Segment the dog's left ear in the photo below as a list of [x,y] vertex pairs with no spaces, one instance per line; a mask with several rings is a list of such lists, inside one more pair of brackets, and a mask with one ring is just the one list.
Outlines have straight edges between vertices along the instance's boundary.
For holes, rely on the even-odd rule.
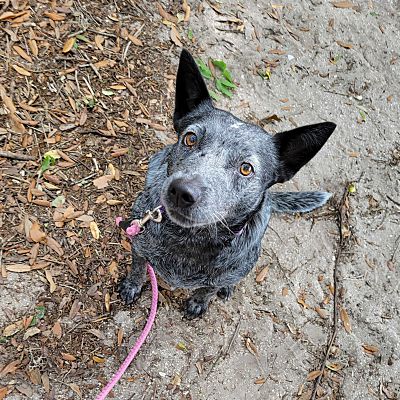
[[273,138],[275,144],[278,152],[278,165],[275,183],[282,183],[290,179],[308,162],[315,156],[325,143],[333,132],[336,127],[335,123],[329,122],[328,122],[301,127],[288,131],[276,134]]
[[205,102],[212,105],[212,101],[209,95],[207,87],[203,79],[195,61],[191,55],[187,50],[183,49],[181,53],[177,75],[176,84],[175,109],[173,119],[175,129],[178,130],[178,123],[180,119],[192,111],[202,103]]

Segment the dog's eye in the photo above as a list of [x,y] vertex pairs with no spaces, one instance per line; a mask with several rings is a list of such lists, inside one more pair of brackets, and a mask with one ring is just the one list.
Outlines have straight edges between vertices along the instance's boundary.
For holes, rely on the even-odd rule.
[[251,164],[247,163],[242,163],[240,169],[240,173],[244,176],[248,176],[252,173],[254,172],[253,166]]
[[198,141],[197,136],[196,134],[192,132],[189,132],[185,134],[184,139],[184,144],[189,147],[190,147],[194,146],[197,142]]

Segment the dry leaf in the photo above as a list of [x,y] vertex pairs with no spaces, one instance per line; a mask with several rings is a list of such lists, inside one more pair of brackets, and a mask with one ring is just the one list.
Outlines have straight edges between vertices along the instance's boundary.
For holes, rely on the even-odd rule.
[[38,48],[36,40],[32,39],[29,39],[28,42],[29,47],[33,55],[36,57],[38,56]]
[[287,296],[289,292],[288,288],[286,287],[285,286],[282,290],[282,296]]
[[39,333],[41,333],[41,330],[39,328],[35,327],[31,327],[26,330],[23,337],[23,340],[27,340],[28,338],[38,334]]
[[27,272],[32,271],[32,266],[27,264],[12,264],[10,265],[6,265],[5,267],[7,271],[12,272]]
[[0,373],[0,377],[2,377],[8,374],[8,373],[12,373],[16,371],[19,367],[20,366],[20,362],[19,360],[15,360],[6,365],[1,371]]
[[14,51],[20,56],[24,59],[29,62],[30,62],[34,61],[32,59],[20,46],[14,45],[13,48]]
[[1,387],[0,390],[0,400],[1,400],[5,399],[5,397],[8,393],[8,388],[6,387]]
[[352,44],[346,43],[342,41],[338,40],[335,42],[340,46],[346,49],[350,49],[354,46]]
[[342,321],[344,328],[345,329],[347,333],[351,333],[351,325],[349,317],[347,311],[343,308],[341,308],[340,311],[340,317]]
[[21,75],[26,76],[31,76],[32,74],[24,68],[20,66],[13,64],[12,63],[12,68]]
[[64,252],[61,246],[56,240],[51,237],[47,237],[46,242],[45,240],[46,245],[54,251],[60,256],[61,256],[65,253]]
[[363,344],[362,346],[365,353],[369,354],[370,355],[375,355],[379,352],[379,348],[378,347],[373,345]]
[[70,319],[72,319],[76,316],[79,311],[81,307],[81,302],[80,304],[79,300],[75,299],[71,307],[69,314]]
[[110,199],[111,200],[107,200],[107,204],[112,206],[115,205],[123,204],[124,202],[120,200]]
[[183,45],[180,39],[180,35],[178,31],[175,26],[171,26],[170,35],[170,37],[172,41],[175,45],[179,47],[183,47]]
[[68,38],[66,42],[64,44],[62,51],[63,53],[67,53],[72,49],[75,44],[76,41],[76,37],[70,37],[72,38]]
[[172,15],[165,11],[161,4],[159,3],[157,3],[158,11],[161,17],[166,20],[173,23],[178,23],[178,18]]
[[94,362],[99,363],[103,363],[105,362],[105,358],[103,357],[98,356],[94,355],[92,358]]
[[55,283],[52,275],[50,270],[48,269],[46,269],[45,272],[46,279],[47,279],[50,285],[50,293],[53,293],[56,289],[57,287]]
[[103,60],[94,64],[95,67],[99,69],[101,68],[112,67],[116,64],[116,61],[114,60]]
[[98,240],[100,237],[100,231],[95,221],[91,221],[93,222],[90,222],[90,230],[92,235],[94,239]]
[[335,2],[332,2],[332,5],[336,8],[354,8],[355,6],[354,4],[348,1],[339,1]]
[[316,308],[315,306],[315,310],[321,318],[326,319],[328,316],[327,311],[317,306]]
[[121,245],[124,249],[125,250],[128,252],[131,252],[131,245],[128,241],[124,240],[121,240]]
[[43,241],[46,237],[46,235],[40,228],[40,226],[36,221],[32,223],[32,226],[29,233],[30,238],[35,242],[39,242]]
[[105,307],[107,312],[109,313],[110,311],[110,306],[111,298],[109,292],[106,292],[105,297]]
[[258,357],[258,351],[256,347],[250,338],[246,338],[245,343],[246,347],[250,353],[257,357]]
[[276,49],[271,49],[267,52],[270,54],[273,54],[282,55],[286,54],[286,51],[280,49],[274,48]]
[[5,327],[3,330],[2,336],[7,337],[13,336],[14,335],[18,332],[23,329],[23,321],[21,320],[22,321],[18,321]]
[[92,334],[101,340],[106,340],[106,335],[105,337],[104,333],[97,329],[91,328],[93,329],[88,330],[88,332]]
[[71,384],[67,384],[71,389],[72,390],[78,395],[81,400],[82,397],[82,393],[78,385],[77,385],[73,383],[69,383]]
[[50,392],[50,385],[49,378],[47,373],[43,373],[41,377],[42,383],[44,388],[47,394],[48,393]]
[[76,359],[76,357],[68,353],[63,353],[62,351],[61,356],[62,354],[62,359],[66,360],[67,361],[75,361]]
[[105,39],[104,37],[100,35],[96,35],[94,39],[95,41],[96,46],[97,46],[100,51],[103,51],[103,47],[102,45]]
[[133,35],[128,35],[129,40],[135,45],[140,47],[143,46],[143,42],[140,39]]
[[62,13],[46,12],[45,11],[44,15],[54,21],[63,21],[65,19],[66,15]]
[[312,381],[319,377],[322,373],[320,370],[316,370],[314,371],[310,371],[312,372],[308,373],[307,377],[307,381]]
[[256,277],[256,282],[259,283],[263,282],[268,274],[269,269],[268,265],[261,270]]
[[55,337],[59,339],[61,339],[62,335],[62,329],[61,325],[59,321],[56,321],[52,328],[52,331]]
[[136,123],[142,124],[146,124],[155,129],[161,131],[166,131],[167,129],[167,128],[159,124],[155,123],[150,120],[142,118],[137,118],[136,121]]
[[38,385],[41,383],[41,375],[40,371],[36,368],[33,369],[29,370],[28,369],[27,373],[29,377],[29,378],[33,384]]
[[103,176],[102,176],[93,180],[93,184],[99,189],[102,189],[108,186],[109,182],[113,180],[115,176],[111,175],[105,175]]
[[124,332],[122,328],[119,328],[117,334],[117,345],[120,347],[122,343]]
[[265,377],[261,377],[257,379],[253,382],[256,384],[264,384],[266,382],[266,378]]
[[341,370],[343,367],[343,365],[339,363],[334,363],[326,362],[326,367],[331,370],[336,372],[337,371]]

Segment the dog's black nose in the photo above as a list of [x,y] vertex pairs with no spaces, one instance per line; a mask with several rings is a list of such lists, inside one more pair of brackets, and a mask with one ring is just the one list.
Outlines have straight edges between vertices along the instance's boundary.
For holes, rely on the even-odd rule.
[[177,207],[183,208],[187,208],[191,206],[199,199],[200,195],[200,188],[196,181],[187,181],[183,179],[177,179],[170,183],[169,190],[168,190],[170,201]]

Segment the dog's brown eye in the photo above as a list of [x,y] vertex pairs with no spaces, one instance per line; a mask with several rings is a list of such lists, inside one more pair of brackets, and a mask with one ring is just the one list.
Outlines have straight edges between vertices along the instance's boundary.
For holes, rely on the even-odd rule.
[[242,163],[240,169],[240,173],[244,176],[248,176],[252,173],[254,172],[253,167],[251,164],[247,163]]
[[185,134],[184,139],[184,144],[189,147],[190,147],[194,146],[197,142],[197,136],[196,134],[192,132],[189,132]]

